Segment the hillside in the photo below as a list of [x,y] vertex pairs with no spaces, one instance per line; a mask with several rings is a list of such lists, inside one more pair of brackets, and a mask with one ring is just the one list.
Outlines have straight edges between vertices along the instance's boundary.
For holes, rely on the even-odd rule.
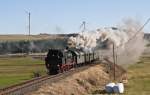
[[14,34],[10,35],[12,34],[8,35],[0,35],[0,42],[3,41],[15,41],[26,40],[24,41],[29,40],[39,40],[54,39],[63,39],[71,36],[75,36],[79,34],[71,33],[73,34],[45,34],[31,35],[30,36],[28,35]]
[[21,35],[17,34],[19,35],[0,35],[0,41],[14,41],[27,40],[39,40],[52,39],[60,38],[60,39],[64,37],[60,35],[51,35],[47,34],[33,35],[28,36],[30,35]]
[[[94,94],[98,94],[99,91],[101,94],[104,93],[105,85],[111,81],[113,81],[113,75],[115,74],[112,74],[114,69],[108,69],[109,67],[113,67],[113,64],[109,64],[101,62],[102,63],[90,65],[85,69],[81,69],[85,67],[86,66],[84,66],[80,68],[75,69],[76,70],[78,69],[78,72],[72,73],[68,76],[62,75],[65,76],[58,79],[57,80],[57,81],[44,84],[43,85],[39,90],[32,93],[30,94],[33,95],[83,95]],[[117,72],[122,72],[122,70],[120,66],[116,65],[116,81],[121,81],[123,77]]]

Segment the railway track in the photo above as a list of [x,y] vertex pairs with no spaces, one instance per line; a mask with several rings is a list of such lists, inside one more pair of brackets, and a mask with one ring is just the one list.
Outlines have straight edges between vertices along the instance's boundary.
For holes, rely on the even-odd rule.
[[35,78],[31,80],[26,81],[22,83],[14,85],[11,86],[0,90],[0,95],[20,95],[24,94],[28,91],[31,92],[29,91],[35,90],[46,80],[50,78],[56,77],[54,76],[40,76],[42,77]]

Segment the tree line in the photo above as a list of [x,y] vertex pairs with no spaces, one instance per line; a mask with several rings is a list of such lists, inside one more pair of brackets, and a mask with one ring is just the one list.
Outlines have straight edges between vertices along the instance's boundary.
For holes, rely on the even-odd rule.
[[54,48],[64,49],[66,47],[67,43],[67,39],[48,39],[44,40],[35,40],[31,41],[27,40],[28,41],[23,40],[19,41],[8,41],[0,42],[0,54],[8,54],[23,53],[31,53],[29,52],[35,53],[46,52],[49,50],[47,49]]

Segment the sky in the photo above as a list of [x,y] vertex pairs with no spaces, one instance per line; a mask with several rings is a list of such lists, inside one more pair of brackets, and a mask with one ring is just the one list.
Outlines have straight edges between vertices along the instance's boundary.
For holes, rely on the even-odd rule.
[[[0,0],[0,34],[28,34],[28,16],[27,11],[31,13],[31,34],[50,33],[48,34],[73,33],[77,33],[81,31],[80,25],[82,24],[82,21],[86,21],[86,28],[89,30],[93,30],[102,27],[108,27],[115,26],[121,22],[123,18],[131,18],[129,17],[135,18],[139,20],[143,23],[150,17],[150,0]],[[150,24],[148,24],[145,28],[147,32],[150,28]]]

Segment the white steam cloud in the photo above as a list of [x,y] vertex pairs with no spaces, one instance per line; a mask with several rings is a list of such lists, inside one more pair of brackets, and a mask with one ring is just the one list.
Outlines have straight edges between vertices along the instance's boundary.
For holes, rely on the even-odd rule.
[[87,52],[89,52],[98,48],[103,47],[104,43],[105,44],[107,44],[107,46],[108,49],[111,45],[112,44],[108,44],[106,43],[110,42],[108,43],[114,43],[117,47],[124,44],[128,41],[129,37],[126,31],[118,28],[110,27],[108,28],[100,28],[94,31],[86,31],[82,33],[78,33],[80,34],[76,37],[71,37],[69,38],[69,42],[73,44],[73,46],[79,49],[81,49]]
[[140,55],[143,52],[144,48],[144,39],[143,41],[144,32],[139,30],[142,26],[139,21],[132,19],[125,19],[122,24],[118,25],[116,29],[116,27],[100,28],[96,30],[92,31],[86,31],[82,33],[78,33],[80,34],[76,37],[70,37],[68,41],[69,42],[69,46],[74,47],[78,49],[80,49],[86,52],[90,52],[94,50],[102,50],[106,49],[106,50],[111,57],[112,55],[112,46],[114,43],[116,50],[115,48],[116,54],[117,56],[118,54],[118,63],[124,64],[125,63],[133,63]]

